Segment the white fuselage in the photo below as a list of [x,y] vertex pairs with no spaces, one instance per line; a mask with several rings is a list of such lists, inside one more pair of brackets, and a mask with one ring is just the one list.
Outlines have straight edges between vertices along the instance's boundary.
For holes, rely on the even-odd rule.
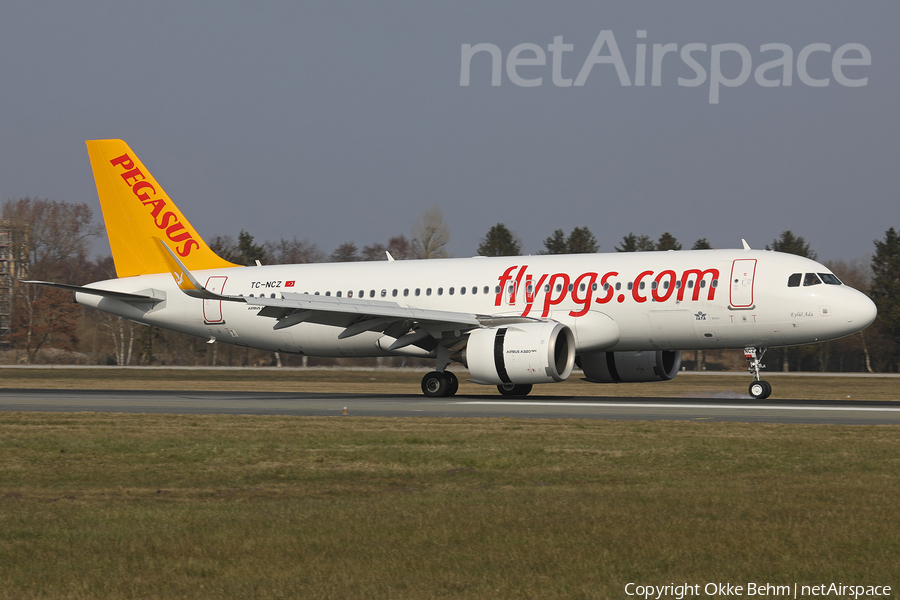
[[[876,317],[873,303],[863,294],[828,277],[829,269],[809,259],[767,251],[741,250],[590,254],[287,265],[237,268],[194,272],[195,278],[212,291],[229,296],[277,297],[286,292],[394,303],[404,307],[498,316],[516,315],[558,321],[574,330],[577,352],[710,349],[796,345],[843,337],[865,328]],[[368,332],[338,340],[347,323],[337,318],[333,324],[303,323],[273,331],[274,319],[259,316],[260,307],[240,302],[195,299],[180,292],[169,272],[100,282],[88,287],[135,293],[150,291],[164,292],[165,300],[153,306],[137,307],[112,298],[76,293],[77,302],[137,321],[223,342],[267,350],[321,356],[375,356],[416,353],[416,349],[388,352],[381,332]]]

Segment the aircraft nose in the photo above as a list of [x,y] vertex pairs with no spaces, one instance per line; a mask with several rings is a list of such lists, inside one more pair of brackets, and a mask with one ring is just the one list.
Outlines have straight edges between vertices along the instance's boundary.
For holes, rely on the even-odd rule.
[[862,330],[869,326],[875,319],[877,315],[877,308],[873,301],[867,296],[860,292],[856,292],[847,300],[847,314],[848,326],[852,332],[857,332]]

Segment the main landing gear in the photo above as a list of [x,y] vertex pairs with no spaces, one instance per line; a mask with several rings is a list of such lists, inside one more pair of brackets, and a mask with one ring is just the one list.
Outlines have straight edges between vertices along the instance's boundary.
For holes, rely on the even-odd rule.
[[769,383],[760,379],[760,370],[766,367],[761,362],[763,356],[768,348],[748,347],[744,349],[745,358],[750,362],[749,370],[754,376],[754,380],[749,387],[749,394],[756,399],[764,399],[769,397],[772,392],[772,388]]
[[433,371],[424,376],[421,383],[421,387],[424,394],[429,397],[443,397],[455,395],[458,390],[459,384],[458,378],[452,373],[448,371],[439,372]]

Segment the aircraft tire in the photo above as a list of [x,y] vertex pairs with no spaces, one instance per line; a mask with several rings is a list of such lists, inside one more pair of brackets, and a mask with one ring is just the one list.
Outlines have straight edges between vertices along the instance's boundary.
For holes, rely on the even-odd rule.
[[498,391],[505,396],[525,396],[529,394],[533,387],[531,384],[513,384],[501,384],[497,386]]
[[445,370],[444,374],[447,379],[448,383],[448,388],[446,396],[453,396],[457,393],[459,386],[459,380],[457,376],[451,372]]
[[772,394],[772,387],[768,382],[760,380],[752,382],[749,387],[749,394],[756,399],[766,399]]
[[425,396],[430,397],[443,397],[449,395],[450,383],[449,378],[443,373],[433,371],[424,376],[421,383],[421,389]]

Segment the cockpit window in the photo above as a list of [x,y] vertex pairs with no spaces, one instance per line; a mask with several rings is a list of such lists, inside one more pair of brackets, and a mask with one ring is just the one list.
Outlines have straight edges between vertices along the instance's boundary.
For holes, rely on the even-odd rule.
[[801,283],[802,277],[802,273],[795,273],[789,276],[788,283],[788,287],[799,287]]
[[818,276],[814,273],[806,273],[804,277],[804,281],[803,286],[810,286],[817,285],[822,283]]
[[842,285],[842,283],[836,275],[829,273],[819,273],[818,275],[825,284],[832,285]]

